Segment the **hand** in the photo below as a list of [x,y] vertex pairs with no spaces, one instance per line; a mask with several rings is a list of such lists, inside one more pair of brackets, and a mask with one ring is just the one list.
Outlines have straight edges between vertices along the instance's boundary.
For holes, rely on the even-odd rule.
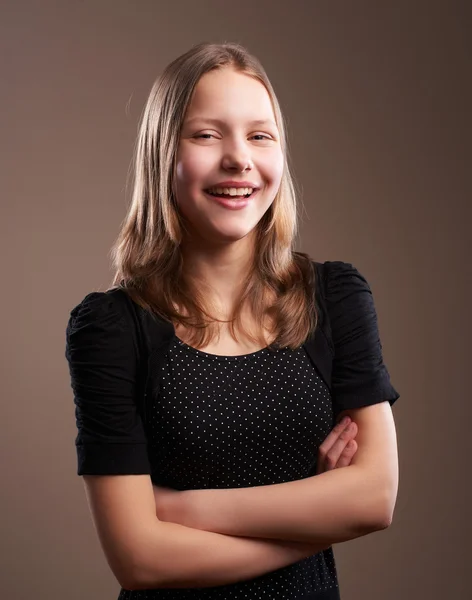
[[316,474],[319,474],[335,468],[339,468],[349,466],[353,457],[356,452],[358,447],[357,443],[354,439],[358,432],[358,428],[355,422],[347,416],[348,421],[341,420],[332,430],[320,446],[319,449]]

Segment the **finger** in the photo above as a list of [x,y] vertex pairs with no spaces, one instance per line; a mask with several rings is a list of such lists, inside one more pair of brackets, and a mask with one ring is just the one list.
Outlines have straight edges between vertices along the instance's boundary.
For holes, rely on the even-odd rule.
[[356,440],[350,440],[341,454],[335,468],[340,468],[348,466],[351,464],[352,459],[356,452],[358,447]]
[[341,434],[348,428],[351,423],[351,419],[347,417],[341,420],[330,432],[319,447],[318,452],[317,471],[317,475],[325,470],[325,464],[326,458],[333,445],[338,439]]
[[321,444],[318,449],[317,464],[316,474],[324,473],[325,467],[325,459],[328,452],[342,431],[347,427],[348,427],[351,421],[349,417],[345,417],[338,422],[333,428]]
[[333,427],[333,428],[327,436],[323,441],[319,448],[323,455],[327,453],[327,452],[332,446],[339,436],[351,423],[351,420],[348,416],[346,421],[343,420]]
[[358,430],[357,426],[355,422],[351,422],[348,428],[345,429],[338,437],[328,452],[325,458],[325,468],[329,470],[335,468],[339,460],[342,453],[345,449],[349,441],[354,438]]

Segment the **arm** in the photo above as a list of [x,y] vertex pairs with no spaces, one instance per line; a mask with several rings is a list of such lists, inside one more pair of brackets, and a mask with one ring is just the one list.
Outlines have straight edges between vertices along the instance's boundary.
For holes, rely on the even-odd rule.
[[153,490],[150,475],[96,476],[85,475],[84,480],[87,498],[100,542],[110,568],[122,587],[126,589],[205,587],[222,585],[250,579],[286,566],[329,547],[329,543],[319,544],[318,547],[279,541],[246,539],[197,530],[178,524],[159,521],[156,516]]
[[138,361],[138,343],[117,298],[103,292],[93,292],[72,310],[66,331],[66,357],[69,363],[76,412],[77,436],[78,475],[83,475],[88,500],[97,532],[108,563],[122,587],[141,589],[157,587],[195,587],[219,585],[252,578],[298,561],[325,548],[261,540],[244,539],[200,531],[176,524],[161,522],[157,519],[150,476],[151,470],[147,450],[147,440],[135,399]]
[[348,413],[358,426],[358,449],[349,467],[329,471],[305,479],[279,484],[246,488],[207,490],[194,490],[187,492],[189,509],[182,513],[185,525],[209,531],[232,535],[297,541],[311,543],[328,540],[332,543],[339,543],[388,527],[392,519],[398,485],[398,464],[395,428],[391,407],[387,401],[373,405],[344,411],[341,416]]

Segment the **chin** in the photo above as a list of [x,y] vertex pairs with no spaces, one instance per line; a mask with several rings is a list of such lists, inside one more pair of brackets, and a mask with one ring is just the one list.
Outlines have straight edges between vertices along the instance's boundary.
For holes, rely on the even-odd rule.
[[240,229],[238,230],[233,228],[225,230],[223,229],[215,229],[212,233],[208,232],[208,234],[203,236],[206,240],[211,240],[229,243],[236,242],[245,238],[251,234],[255,230],[245,228],[244,230]]

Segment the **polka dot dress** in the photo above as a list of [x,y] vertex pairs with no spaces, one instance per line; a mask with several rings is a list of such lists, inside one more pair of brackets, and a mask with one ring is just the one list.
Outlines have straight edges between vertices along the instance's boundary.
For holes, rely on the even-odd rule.
[[[267,348],[241,356],[219,356],[194,349],[174,335],[162,371],[158,401],[150,409],[150,457],[153,468],[152,478],[155,484],[177,489],[230,488],[268,485],[301,479],[315,474],[318,448],[333,427],[333,410],[329,390],[317,373],[303,348],[273,351]],[[119,600],[175,599],[182,598],[222,600],[250,600],[254,599],[287,600],[339,600],[339,591],[333,549],[329,549],[295,563],[253,579],[228,585],[206,588],[121,591]]]

